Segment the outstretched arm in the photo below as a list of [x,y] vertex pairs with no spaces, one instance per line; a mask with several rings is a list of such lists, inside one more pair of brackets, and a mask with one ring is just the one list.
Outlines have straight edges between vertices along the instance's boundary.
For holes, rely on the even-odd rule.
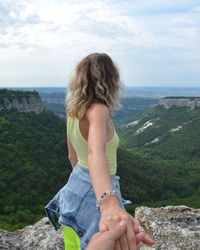
[[[105,149],[107,137],[107,127],[109,116],[109,111],[107,107],[103,104],[96,104],[87,111],[86,115],[88,119],[89,123],[88,142],[88,161],[89,171],[93,187],[97,198],[104,192],[112,189],[112,185],[108,165],[105,154]],[[118,200],[114,196],[113,202],[118,206]]]
[[[88,163],[90,176],[94,191],[97,198],[104,192],[112,189],[112,185],[105,153],[105,149],[107,137],[107,127],[109,116],[109,110],[107,106],[103,104],[96,104],[89,109],[86,114],[89,122],[88,145]],[[119,242],[117,242],[118,245],[116,249],[123,249],[136,250],[136,243],[135,234],[132,225],[132,221],[128,215],[126,211],[121,208],[118,199],[114,196],[107,196],[103,201],[100,208],[101,218],[100,216],[99,228],[101,232],[106,228],[111,229],[117,225],[120,220],[125,220],[127,227],[125,235],[122,236],[123,244],[123,248],[120,248]]]

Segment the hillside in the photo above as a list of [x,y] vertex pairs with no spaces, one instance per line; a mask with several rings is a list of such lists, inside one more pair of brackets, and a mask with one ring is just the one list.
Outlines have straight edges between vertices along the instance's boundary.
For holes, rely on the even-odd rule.
[[[139,120],[131,125],[120,128],[115,124],[119,132],[120,142],[119,148],[117,152],[118,168],[117,174],[121,177],[121,188],[123,197],[131,200],[134,202],[133,206],[126,207],[131,211],[138,205],[160,206],[165,205],[177,205],[182,204],[194,207],[200,207],[200,202],[199,195],[200,191],[199,184],[200,175],[199,152],[199,133],[197,129],[199,126],[199,110],[190,111],[186,109],[182,108],[167,110],[162,107],[154,107],[136,118]],[[5,109],[0,111],[0,153],[1,157],[0,166],[0,228],[8,229],[12,231],[33,223],[45,216],[44,206],[53,196],[66,182],[71,171],[71,166],[67,157],[66,134],[66,121],[55,115],[52,111],[45,109],[39,113],[33,112],[20,112],[15,109],[7,110]],[[173,140],[173,138],[187,128],[187,133]],[[183,122],[183,128],[173,132],[169,132],[172,128],[176,128],[182,124]],[[156,136],[161,138],[158,142],[145,145],[153,140]],[[146,124],[154,123],[142,131],[141,128]],[[183,154],[181,150],[184,150],[183,141],[186,143],[186,152]],[[126,122],[126,116],[120,123]],[[190,151],[195,149],[194,145],[197,147],[196,152]],[[135,135],[136,131],[141,131]],[[188,137],[184,137],[189,133]],[[173,157],[170,155],[174,153]]]
[[[122,125],[120,129],[121,133],[121,139],[123,142],[122,148],[125,148],[129,151],[130,155],[135,155],[135,159],[140,156],[146,164],[146,170],[149,166],[151,168],[147,170],[147,175],[140,168],[141,162],[137,162],[139,167],[137,178],[143,176],[143,185],[147,185],[152,191],[155,187],[157,194],[153,193],[152,196],[158,198],[160,195],[160,201],[169,200],[170,203],[178,200],[184,204],[189,202],[191,206],[195,206],[200,207],[200,181],[200,113],[200,109],[198,108],[192,110],[187,107],[173,107],[169,109],[166,109],[162,106],[157,106],[137,116],[135,120],[131,120],[126,124]],[[158,178],[156,184],[152,182],[154,178]]]
[[121,126],[121,135],[125,142],[126,140],[125,146],[136,151],[140,149],[144,152],[151,152],[154,156],[157,155],[165,159],[173,159],[192,162],[200,163],[200,109],[196,109],[192,110],[187,107],[175,107],[167,109],[161,106],[157,106],[140,115],[134,120],[128,123]]
[[38,114],[34,112],[25,113],[14,110],[5,110],[0,112],[0,153],[1,157],[0,166],[0,224],[0,228],[5,228],[12,230],[31,224],[44,216],[44,205],[52,196],[66,181],[71,170],[71,166],[67,158],[66,137],[65,139],[66,129],[65,122],[50,111],[46,110]]

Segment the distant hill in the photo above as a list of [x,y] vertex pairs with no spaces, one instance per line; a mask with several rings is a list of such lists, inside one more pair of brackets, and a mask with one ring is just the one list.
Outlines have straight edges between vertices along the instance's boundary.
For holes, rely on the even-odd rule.
[[192,110],[188,107],[182,107],[174,106],[170,109],[166,109],[162,106],[158,106],[150,109],[142,114],[138,115],[136,119],[129,122],[129,123],[121,125],[121,135],[125,142],[126,147],[133,148],[142,148],[143,151],[147,152],[151,152],[158,155],[159,153],[163,157],[167,159],[183,159],[189,161],[196,161],[200,164],[200,107]]
[[[135,155],[135,159],[137,159],[136,155],[142,158],[146,165],[147,177],[144,170],[143,174],[138,168],[138,176],[142,175],[144,179],[143,181],[153,190],[151,186],[153,178],[157,178],[157,183],[155,187],[160,185],[160,200],[170,199],[170,203],[181,198],[182,198],[183,205],[186,201],[191,202],[191,206],[195,206],[195,204],[200,207],[200,193],[200,120],[200,108],[192,109],[188,107],[184,107],[172,106],[171,108],[167,109],[160,105],[158,105],[137,116],[135,119],[123,124],[120,128],[120,132],[122,144],[121,147],[127,149],[131,155]],[[155,193],[151,195],[155,197]],[[139,161],[137,165],[141,164]],[[158,198],[158,192],[156,196]]]
[[[113,118],[115,121],[117,125],[119,125],[122,119],[126,119],[132,117],[133,117],[137,114],[144,111],[150,107],[155,105],[158,104],[159,99],[153,98],[142,97],[138,97],[134,96],[136,97],[123,97],[120,101],[123,106],[124,107],[120,110],[114,112]],[[66,116],[65,107],[65,102],[66,94],[61,92],[56,92],[54,93],[42,93],[40,94],[45,107],[51,110],[57,115],[64,118],[64,120]]]
[[38,92],[36,91],[28,91],[16,90],[0,89],[0,111],[3,110],[7,110],[14,109],[20,112],[34,112],[38,113],[44,110],[44,107],[40,96]]
[[200,108],[200,97],[189,97],[179,96],[177,97],[167,97],[160,99],[159,104],[163,106],[167,109],[173,107],[173,106],[182,107],[188,107],[192,109],[199,108]]
[[[167,96],[200,96],[200,88],[190,87],[192,88],[176,87],[133,87],[124,85],[124,91],[123,95],[126,97],[132,97],[161,98]],[[34,90],[39,91],[40,95],[44,93],[66,93],[67,89],[67,85],[66,87],[9,87],[9,89],[18,90],[32,91]],[[58,86],[61,84],[55,83],[54,86]]]

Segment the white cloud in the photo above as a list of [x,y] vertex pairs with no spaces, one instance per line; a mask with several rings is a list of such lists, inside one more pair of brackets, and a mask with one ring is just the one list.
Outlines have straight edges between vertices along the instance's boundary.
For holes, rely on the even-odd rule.
[[[34,3],[25,5],[26,1],[20,1],[24,7],[19,11],[17,8],[7,13],[8,15],[6,19],[10,17],[11,24],[9,27],[5,27],[3,31],[7,34],[1,37],[1,44],[5,43],[6,46],[15,46],[20,49],[25,47],[18,46],[21,40],[22,45],[27,44],[27,47],[33,46],[33,48],[37,48],[37,46],[51,48],[64,45],[66,46],[71,44],[71,41],[78,42],[87,45],[88,49],[95,40],[95,46],[99,47],[103,46],[108,49],[118,45],[123,46],[131,45],[149,47],[156,43],[157,39],[154,39],[151,33],[146,30],[145,29],[141,21],[137,21],[134,17],[130,17],[122,15],[119,8],[117,7],[112,8],[103,1],[93,1],[95,2],[84,1],[84,3],[74,4],[67,2],[62,2],[58,5],[56,1],[43,1],[36,0]],[[34,16],[37,22],[29,22]],[[19,26],[13,24],[13,22],[18,22]]]
[[[2,77],[1,81],[8,82],[13,81],[15,75],[18,82],[22,80],[17,72],[25,66],[33,64],[33,67],[26,67],[27,73],[23,80],[28,78],[30,72],[30,81],[37,83],[39,78],[43,83],[53,82],[57,78],[60,82],[65,82],[71,70],[76,62],[81,58],[87,54],[94,51],[103,51],[108,53],[117,61],[123,72],[122,73],[125,81],[130,82],[138,81],[143,83],[148,80],[148,76],[138,76],[146,68],[146,64],[143,59],[161,60],[161,66],[165,61],[168,62],[168,55],[178,58],[185,58],[191,60],[196,59],[194,67],[198,67],[197,59],[197,55],[200,50],[200,38],[199,34],[200,20],[200,7],[196,1],[192,0],[160,1],[156,0],[140,1],[117,1],[99,0],[91,1],[87,0],[83,1],[57,0],[19,0],[13,1],[9,0],[5,0],[0,3],[0,63],[4,64],[4,70],[0,69],[0,73]],[[13,80],[9,77],[9,65],[13,65]],[[152,74],[158,70],[151,65]],[[49,72],[52,66],[55,74]],[[182,11],[172,11],[179,7]],[[41,67],[43,71],[38,70]],[[131,68],[134,68],[131,73]]]

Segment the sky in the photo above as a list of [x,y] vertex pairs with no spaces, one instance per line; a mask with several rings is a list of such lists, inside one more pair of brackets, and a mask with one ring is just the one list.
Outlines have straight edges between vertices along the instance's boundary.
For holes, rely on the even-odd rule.
[[84,57],[93,52],[103,52],[109,54],[120,70],[121,79],[126,86],[139,87],[200,87],[200,0],[134,0],[130,1],[126,0],[44,0],[0,0],[0,87],[65,87],[77,63]]

